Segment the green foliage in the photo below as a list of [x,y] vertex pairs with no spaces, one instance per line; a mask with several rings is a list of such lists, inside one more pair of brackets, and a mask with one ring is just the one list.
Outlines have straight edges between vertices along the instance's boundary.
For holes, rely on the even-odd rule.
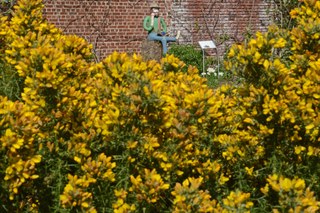
[[[186,64],[186,67],[182,70],[186,72],[189,65],[196,67],[199,71],[200,73],[204,73],[203,66],[203,57],[201,49],[196,47],[193,45],[180,45],[175,44],[171,45],[169,50],[168,53],[173,55],[178,58]],[[208,68],[208,66],[212,64],[212,60],[206,57],[205,60],[205,67]]]
[[23,83],[22,79],[18,76],[14,69],[9,65],[1,60],[0,61],[0,95],[8,97],[11,100],[17,100],[21,98],[20,95],[23,87],[22,83]]
[[5,15],[9,15],[12,11],[14,5],[16,4],[17,0],[0,0],[0,14]]

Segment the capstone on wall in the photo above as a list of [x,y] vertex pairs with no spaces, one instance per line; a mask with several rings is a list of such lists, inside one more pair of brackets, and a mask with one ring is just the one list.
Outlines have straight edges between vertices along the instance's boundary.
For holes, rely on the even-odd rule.
[[[140,53],[141,43],[147,37],[147,33],[143,30],[142,23],[145,16],[149,14],[149,6],[152,0],[44,0],[45,7],[43,12],[47,20],[63,30],[67,34],[76,34],[84,38],[93,44],[95,53],[98,59],[102,59],[114,51],[133,53]],[[169,34],[174,36],[179,29],[183,33],[178,42],[181,44],[193,44],[197,45],[199,40],[213,40],[216,44],[221,55],[226,48],[233,43],[243,40],[244,33],[259,31],[265,31],[267,27],[271,22],[270,17],[267,11],[271,8],[269,3],[262,0],[158,0],[157,3],[161,6],[160,13],[165,19],[168,25]]]

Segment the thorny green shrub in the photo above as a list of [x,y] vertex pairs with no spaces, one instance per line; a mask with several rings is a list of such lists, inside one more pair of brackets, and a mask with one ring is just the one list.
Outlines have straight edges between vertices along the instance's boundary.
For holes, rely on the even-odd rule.
[[240,85],[222,85],[214,89],[208,86],[205,78],[199,76],[199,70],[191,66],[184,72],[186,64],[171,54],[160,61],[143,61],[140,56],[114,53],[98,63],[92,62],[92,46],[83,39],[73,35],[64,35],[59,29],[43,20],[41,10],[43,5],[40,0],[29,1],[20,0],[11,19],[0,17],[0,31],[2,67],[20,77],[22,88],[16,91],[18,99],[11,99],[5,94],[0,97],[0,212],[220,212],[317,212],[320,207],[319,129],[320,71],[319,47],[320,1],[308,0],[290,13],[298,25],[291,30],[270,27],[267,33],[259,33],[246,44],[236,45],[230,49],[225,64],[227,70],[244,79]]

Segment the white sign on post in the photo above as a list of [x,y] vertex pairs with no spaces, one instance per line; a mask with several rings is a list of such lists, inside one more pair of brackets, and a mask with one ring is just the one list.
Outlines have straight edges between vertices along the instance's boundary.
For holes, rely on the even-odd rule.
[[201,49],[211,49],[209,48],[214,49],[216,48],[216,46],[213,41],[209,41],[211,40],[207,41],[199,41],[199,46],[200,44]]
[[203,56],[203,73],[201,74],[205,74],[205,54],[204,50],[207,49],[216,49],[216,46],[213,41],[209,40],[205,41],[199,41],[199,44],[202,50]]

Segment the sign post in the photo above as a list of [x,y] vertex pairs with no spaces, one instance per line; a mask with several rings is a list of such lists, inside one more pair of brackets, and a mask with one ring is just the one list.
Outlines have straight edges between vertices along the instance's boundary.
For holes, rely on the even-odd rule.
[[[206,41],[199,41],[199,44],[202,50],[203,58],[203,72],[205,72],[205,49],[216,49],[216,46],[212,40],[208,40]],[[219,68],[219,63],[218,65],[218,70]]]

